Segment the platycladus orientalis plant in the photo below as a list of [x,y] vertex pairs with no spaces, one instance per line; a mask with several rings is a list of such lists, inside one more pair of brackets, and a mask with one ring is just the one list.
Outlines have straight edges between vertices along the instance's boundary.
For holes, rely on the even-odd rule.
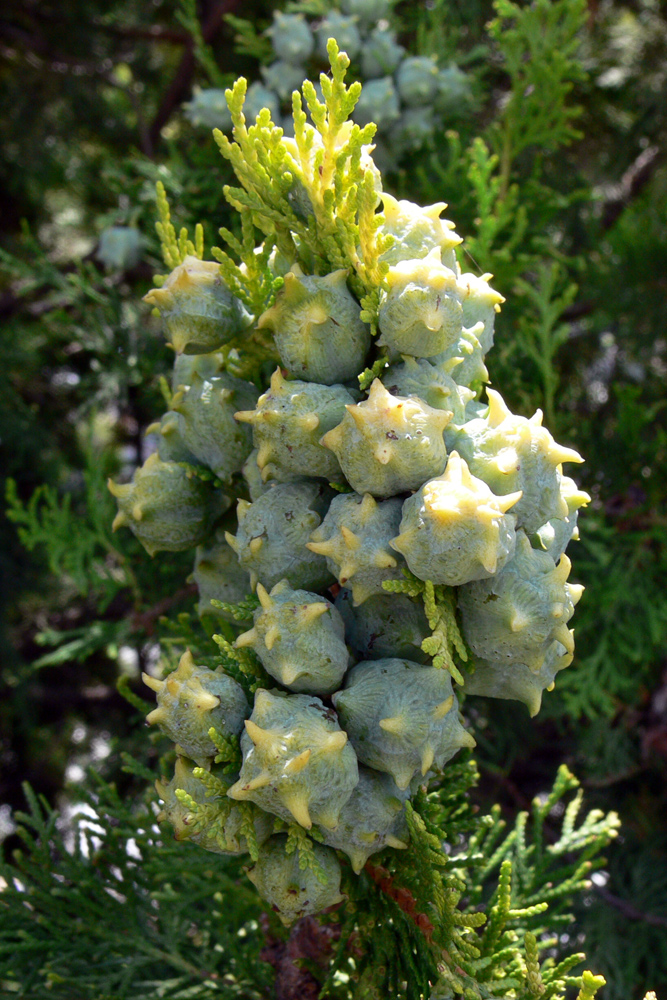
[[[353,997],[391,997],[556,997],[575,985],[582,1000],[593,996],[602,981],[588,973],[570,976],[581,954],[554,961],[540,915],[555,894],[513,883],[511,857],[504,853],[497,887],[486,902],[462,873],[494,855],[484,830],[462,822],[475,740],[461,712],[461,697],[481,695],[523,702],[532,716],[574,654],[570,619],[583,588],[570,582],[566,545],[577,533],[577,511],[589,499],[562,470],[581,456],[555,442],[538,412],[528,419],[512,413],[489,381],[485,364],[502,298],[485,276],[463,273],[456,251],[461,242],[440,203],[425,208],[384,194],[371,154],[374,126],[349,122],[361,88],[343,82],[349,59],[329,41],[332,77],[321,75],[322,104],[309,80],[293,95],[294,137],[286,137],[265,108],[248,127],[243,112],[245,80],[227,92],[234,138],[214,132],[241,185],[224,193],[240,214],[241,236],[221,230],[229,251],[213,248],[214,261],[204,261],[203,233],[175,235],[164,190],[159,189],[159,232],[169,273],[145,298],[156,308],[176,357],[168,412],[150,429],[158,448],[127,484],[109,483],[119,507],[114,527],[129,527],[151,555],[196,548],[193,576],[199,589],[198,613],[220,652],[197,655],[187,648],[163,679],[144,675],[158,702],[148,718],[176,744],[176,773],[156,788],[176,837],[218,854],[249,854],[248,877],[285,925],[318,912],[344,925],[328,984]],[[559,895],[582,888],[594,854],[613,835],[615,822],[592,812],[576,838],[572,807],[564,849],[588,850],[568,871]],[[562,768],[552,796],[535,804],[536,838],[552,806],[577,782]],[[364,970],[363,945],[348,945],[362,931],[380,941],[388,934],[394,945]],[[465,845],[450,862],[446,839]]]

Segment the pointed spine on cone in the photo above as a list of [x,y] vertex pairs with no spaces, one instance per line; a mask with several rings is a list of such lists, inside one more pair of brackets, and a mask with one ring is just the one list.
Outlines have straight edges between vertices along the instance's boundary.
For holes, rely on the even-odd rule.
[[341,385],[326,385],[308,381],[286,380],[279,368],[272,374],[269,390],[259,397],[255,409],[239,411],[234,415],[237,421],[251,426],[254,445],[257,450],[256,461],[263,481],[289,482],[303,476],[324,478],[328,481],[341,480],[340,467],[333,453],[319,444],[322,435],[337,425],[344,416],[345,406],[354,402],[354,398],[348,390]]
[[481,414],[455,428],[449,428],[447,434],[449,447],[456,448],[466,460],[473,475],[484,481],[495,494],[504,495],[519,491],[523,494],[513,510],[517,525],[530,535],[551,519],[568,517],[576,509],[575,504],[588,502],[587,493],[576,499],[576,490],[570,494],[573,502],[571,509],[564,495],[562,469],[562,462],[583,462],[582,458],[574,449],[559,445],[542,423],[542,414],[539,410],[530,419],[512,414],[498,391],[487,388],[488,406]]
[[422,259],[435,249],[439,250],[441,263],[455,271],[457,266],[454,248],[462,242],[462,238],[458,236],[454,230],[454,224],[441,218],[442,212],[447,208],[447,204],[443,202],[423,207],[406,200],[397,200],[384,191],[382,196],[384,220],[380,231],[394,237],[393,247],[382,255],[382,260],[391,265],[395,265],[402,261]]
[[381,335],[377,343],[388,348],[393,356],[404,354],[417,357],[432,357],[444,351],[456,342],[463,327],[462,301],[465,296],[465,288],[459,285],[458,273],[442,263],[440,249],[436,247],[422,259],[404,260],[390,267],[386,279],[386,288],[381,297],[378,320]]
[[485,483],[471,475],[466,462],[455,452],[451,452],[444,475],[428,482],[404,503],[399,533],[389,544],[403,555],[411,571],[422,580],[430,580],[434,583],[455,586],[495,575],[513,554],[515,543],[515,518],[508,511],[520,500],[521,493],[495,496]]
[[109,479],[107,488],[117,500],[119,511],[112,524],[113,531],[128,526],[152,557],[159,551],[183,551],[194,547],[205,540],[218,518],[229,507],[229,501],[221,491],[195,477],[190,478],[183,467],[171,461],[163,462],[157,453],[153,453],[140,468],[136,470],[131,483],[120,485]]
[[246,328],[250,319],[241,303],[232,293],[221,277],[219,263],[210,261],[204,261],[192,256],[187,256],[170,274],[160,288],[153,289],[144,297],[145,301],[157,309],[162,320],[165,337],[176,352],[197,355],[212,352],[230,341]]
[[451,677],[447,672],[396,658],[389,658],[359,663],[348,672],[345,688],[334,695],[332,700],[360,761],[367,766],[392,775],[399,789],[406,790],[415,775],[424,774],[433,766],[442,767],[462,748],[474,745],[474,741],[459,723],[457,702],[453,693]]
[[450,412],[435,409],[416,397],[397,397],[390,394],[379,379],[374,379],[367,401],[346,406],[346,413],[341,422],[321,438],[321,444],[333,451],[348,482],[358,494],[368,493],[376,497],[388,497],[401,492],[417,489],[428,477],[442,473],[446,462],[446,449],[442,433],[452,417]]
[[283,834],[274,836],[260,848],[257,860],[247,872],[249,879],[286,926],[295,921],[341,902],[344,898],[340,891],[341,871],[334,850],[316,843],[312,845],[314,859],[324,877],[321,881],[312,869],[302,865],[298,849],[288,855],[285,850],[287,837]]
[[345,641],[344,624],[336,608],[317,594],[303,590],[293,590],[284,579],[274,587],[269,594],[261,584],[256,585],[261,607],[254,613],[254,627],[238,636],[235,644],[237,648],[250,647],[254,649],[268,673],[284,686],[296,692],[330,693],[340,685],[348,665],[349,656]]
[[311,541],[306,545],[310,550],[325,557],[329,568],[341,585],[351,588],[355,604],[360,604],[372,595],[383,593],[383,582],[394,579],[401,579],[402,558],[390,550],[390,540],[395,534],[400,523],[402,503],[399,497],[378,502],[369,493],[362,497],[355,493],[335,496],[322,523],[311,535]]
[[219,667],[214,672],[205,666],[197,666],[190,651],[186,650],[180,660],[178,668],[162,681],[143,673],[143,680],[157,695],[158,707],[147,715],[148,724],[156,724],[171,739],[181,747],[183,753],[198,763],[207,764],[216,754],[216,747],[208,734],[212,726],[226,737],[238,735],[243,726],[248,707],[243,689]]
[[360,318],[360,307],[347,288],[347,270],[338,270],[322,277],[305,275],[295,264],[291,271],[285,275],[284,283],[273,306],[262,314],[258,322],[258,328],[272,331],[282,365],[294,378],[330,385],[354,378],[361,369],[370,344],[370,329]]
[[260,583],[266,588],[271,588],[285,577],[292,587],[317,590],[326,588],[332,581],[324,559],[305,548],[311,533],[321,522],[321,518],[328,506],[333,491],[323,484],[315,481],[300,480],[275,486],[252,503],[240,499],[237,506],[238,528],[235,536],[227,531],[225,538],[236,554],[241,567],[248,572],[253,589]]
[[583,590],[581,586],[567,582],[571,567],[570,559],[563,553],[557,565],[548,553],[532,547],[525,533],[518,530],[516,552],[503,570],[489,580],[476,581],[460,588],[458,598],[462,619],[463,633],[474,654],[485,662],[515,664],[520,663],[537,674],[542,670],[555,642],[559,643],[570,656],[574,651],[573,632],[567,626]]
[[227,792],[230,797],[254,802],[263,809],[289,822],[294,821],[309,830],[314,823],[327,827],[336,825],[340,811],[358,782],[357,758],[345,734],[319,699],[311,696],[258,689],[255,698],[255,705],[251,718],[245,721],[245,732],[241,738],[243,762],[238,780]]
[[[223,794],[228,780],[225,775],[215,774],[219,791],[213,791],[196,775],[193,763],[180,756],[176,760],[174,776],[168,783],[156,781],[156,791],[164,806],[157,818],[159,822],[169,821],[173,827],[175,840],[180,841],[190,841],[206,850],[219,854],[243,854],[248,852],[247,838],[243,829],[248,820],[248,808],[244,812]],[[251,814],[255,837],[259,845],[265,842],[271,833],[272,825],[270,817],[253,806]],[[197,814],[192,812],[191,803],[193,799],[196,806],[205,806],[206,810]]]
[[335,828],[323,830],[325,844],[347,853],[354,871],[358,875],[371,856],[387,846],[399,850],[407,848],[409,837],[405,815],[404,804],[410,793],[400,790],[390,775],[360,765],[359,772],[359,783],[341,812],[338,824]]

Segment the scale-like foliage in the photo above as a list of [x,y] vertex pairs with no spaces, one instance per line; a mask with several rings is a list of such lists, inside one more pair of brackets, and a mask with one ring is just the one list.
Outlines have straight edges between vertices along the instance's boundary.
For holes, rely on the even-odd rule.
[[0,987],[7,996],[33,998],[38,996],[134,998],[221,996],[261,1000],[271,981],[269,968],[256,959],[261,943],[257,920],[260,910],[255,892],[240,879],[240,863],[234,858],[225,858],[171,841],[167,827],[159,828],[152,807],[127,801],[114,787],[97,778],[69,829],[62,830],[58,817],[26,787],[30,813],[17,816],[24,847],[13,855],[13,863],[0,865],[3,886],[0,897]]
[[[565,954],[553,930],[570,924],[573,918],[564,912],[573,895],[591,886],[587,876],[604,862],[599,853],[617,833],[618,818],[594,810],[579,821],[581,794],[571,795],[579,784],[567,770],[561,767],[550,795],[533,803],[532,818],[523,813],[509,832],[497,809],[484,818],[473,815],[465,792],[477,778],[471,761],[448,767],[446,779],[431,791],[422,790],[406,813],[412,841],[408,850],[383,856],[380,863],[368,862],[360,885],[351,881],[345,887],[360,908],[343,923],[343,935],[355,934],[363,957],[352,960],[341,947],[324,990],[354,969],[360,991],[334,993],[338,996],[365,997],[361,984],[376,991],[368,996],[399,995],[414,1000],[430,995],[480,1000],[506,996],[563,998],[568,987],[577,986],[584,996],[599,989],[604,981],[587,973],[574,977],[573,971],[583,960],[583,954]],[[558,833],[553,816],[561,804],[566,803]],[[432,995],[428,983],[436,985]]]

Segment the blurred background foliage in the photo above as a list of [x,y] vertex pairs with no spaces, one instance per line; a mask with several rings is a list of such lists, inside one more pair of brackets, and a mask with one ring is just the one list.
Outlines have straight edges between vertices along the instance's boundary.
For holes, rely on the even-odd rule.
[[[423,204],[443,200],[466,244],[466,269],[494,274],[494,284],[506,297],[489,362],[492,378],[514,410],[529,415],[540,406],[554,435],[587,457],[576,479],[594,498],[582,518],[573,576],[588,587],[576,615],[577,657],[533,721],[518,704],[471,700],[466,706],[476,730],[482,782],[474,794],[485,808],[499,801],[509,819],[549,785],[561,760],[581,778],[590,805],[621,813],[622,834],[578,915],[590,966],[608,977],[608,998],[640,997],[649,987],[667,996],[667,622],[666,407],[667,185],[667,4],[661,0],[535,0],[534,4],[479,0],[399,1],[390,24],[408,55],[433,56],[442,69],[457,65],[467,81],[461,96],[412,147],[389,162],[385,189]],[[105,487],[107,474],[129,474],[146,456],[145,429],[165,407],[160,385],[172,362],[143,297],[161,264],[154,228],[156,180],[165,183],[177,226],[202,221],[209,247],[221,225],[236,227],[220,192],[230,178],[206,127],[193,124],[183,103],[242,74],[254,82],[273,55],[265,32],[279,6],[267,0],[159,0],[132,2],[7,0],[0,15],[0,441],[6,508],[0,519],[0,833],[9,852],[16,845],[14,810],[24,807],[23,780],[65,811],[78,801],[90,765],[129,797],[146,782],[120,769],[119,749],[149,764],[158,751],[115,686],[119,677],[139,693],[139,672],[159,657],[158,641],[193,603],[189,554],[150,560],[129,533],[111,534],[114,504]],[[308,0],[292,5],[315,23],[334,5]],[[135,232],[130,251],[107,243],[112,226]]]

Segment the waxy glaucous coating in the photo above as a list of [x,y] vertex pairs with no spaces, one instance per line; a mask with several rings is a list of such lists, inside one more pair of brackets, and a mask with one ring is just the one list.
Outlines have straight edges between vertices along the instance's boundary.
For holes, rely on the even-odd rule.
[[172,393],[176,393],[181,389],[186,389],[192,384],[192,380],[195,374],[199,374],[204,380],[220,374],[224,367],[224,358],[221,352],[216,351],[208,354],[195,355],[181,354],[176,356],[173,368],[171,384]]
[[375,23],[380,20],[388,17],[391,12],[391,0],[341,0],[341,9],[345,14],[355,16],[361,21],[366,21],[371,23]]
[[440,251],[440,262],[455,272],[458,268],[454,248],[463,241],[456,233],[452,222],[439,218],[447,207],[446,203],[440,202],[430,206],[423,207],[406,200],[398,200],[383,191],[382,197],[384,221],[381,226],[381,233],[394,236],[394,245],[382,254],[382,260],[394,266],[400,262],[424,258],[436,248]]
[[220,796],[209,796],[206,786],[192,773],[195,765],[183,757],[177,755],[174,775],[168,783],[158,780],[155,784],[156,791],[164,805],[157,817],[158,822],[169,821],[174,829],[174,838],[178,841],[190,840],[205,849],[217,853],[227,853],[221,850],[218,837],[204,830],[192,829],[192,810],[176,796],[177,791],[185,792],[198,804],[219,800]]
[[497,494],[502,496],[521,491],[521,499],[512,509],[518,525],[531,534],[553,517],[566,518],[570,513],[569,506],[561,494],[561,463],[566,462],[583,462],[582,458],[575,450],[557,444],[548,430],[542,426],[542,413],[539,409],[530,419],[512,414],[497,391],[487,388],[489,403],[485,416],[476,417],[458,428],[449,427],[446,435],[450,448],[456,448],[466,460],[473,475],[481,479]]
[[340,719],[361,762],[377,770],[391,774],[400,790],[406,790],[415,774],[425,775],[434,764],[440,768],[462,748],[474,746],[475,742],[458,721],[458,703],[453,693],[451,677],[447,671],[425,666],[396,658],[389,658],[358,663],[348,673],[344,690],[337,692],[332,698]]
[[214,600],[228,604],[235,604],[244,599],[250,591],[250,582],[248,573],[240,566],[236,555],[224,538],[224,532],[218,530],[210,546],[199,546],[196,551],[192,577],[198,588],[199,598],[197,609],[200,618],[208,617],[215,620],[234,621],[233,617],[227,612],[212,605],[211,601]]
[[219,667],[214,672],[205,666],[197,666],[189,650],[181,656],[178,668],[161,681],[145,673],[142,676],[144,681],[157,695],[158,707],[147,716],[148,724],[157,724],[162,731],[179,746],[182,753],[199,763],[204,763],[216,754],[216,748],[208,733],[213,726],[224,736],[238,735],[249,710],[243,688]]
[[567,583],[571,565],[569,558],[563,553],[557,566],[548,553],[532,548],[525,533],[518,530],[515,556],[491,579],[470,583],[460,588],[458,596],[462,615],[463,632],[474,654],[489,660],[523,663],[534,671],[539,670],[554,640],[558,640],[570,654],[574,651],[573,633],[566,626],[583,591],[583,586]]
[[259,582],[256,590],[261,605],[254,614],[254,627],[238,637],[235,645],[254,649],[268,673],[291,691],[329,694],[339,686],[348,667],[349,655],[345,642],[345,628],[339,613],[330,602],[311,592],[291,589],[286,581],[281,581],[268,593]]
[[451,419],[451,412],[434,409],[416,397],[397,397],[389,394],[379,379],[374,379],[368,399],[356,405],[347,405],[345,415],[339,425],[323,436],[321,443],[334,452],[349,483],[358,494],[369,493],[377,497],[388,497],[394,494],[418,488],[429,477],[436,475],[444,469],[447,453],[442,433]]
[[444,475],[428,482],[404,503],[399,535],[390,542],[391,546],[403,555],[411,571],[421,579],[452,587],[491,576],[503,567],[514,551],[515,541],[515,518],[507,512],[521,496],[520,492],[500,497],[494,495],[485,483],[471,475],[466,464],[456,452],[451,452]]
[[313,844],[314,857],[324,874],[324,880],[320,880],[311,868],[301,868],[299,849],[288,855],[286,851],[287,836],[275,835],[260,848],[258,859],[246,874],[262,896],[286,926],[303,917],[319,912],[344,900],[340,890],[341,868],[334,851],[317,843]]
[[286,62],[302,64],[307,61],[313,53],[315,42],[310,27],[301,14],[285,14],[276,10],[273,15],[273,23],[267,32],[271,39],[274,51],[278,57]]
[[355,377],[361,369],[370,344],[370,330],[359,318],[360,306],[349,292],[346,284],[347,272],[339,269],[324,277],[305,276],[296,264],[288,274],[273,306],[262,314],[257,325],[261,329],[267,328],[272,331],[282,365],[295,378],[332,385]]
[[318,697],[260,689],[256,692],[253,713],[246,721],[241,743],[243,762],[239,778],[227,793],[234,799],[252,801],[267,811],[289,822],[295,821],[308,830],[315,823],[327,829],[332,829],[337,825],[341,811],[359,780],[357,758],[346,733],[339,726],[335,712],[325,706]]
[[444,115],[451,115],[457,117],[462,117],[469,113],[472,97],[470,80],[467,74],[454,64],[450,64],[449,66],[439,69],[437,80],[437,89],[434,101],[435,108]]
[[258,81],[251,83],[247,90],[244,106],[244,114],[249,125],[252,124],[264,108],[268,108],[271,114],[272,120],[278,120],[280,113],[280,103],[278,95]]
[[505,299],[489,285],[489,279],[493,276],[489,273],[479,276],[468,273],[462,273],[459,278],[464,328],[473,331],[479,341],[484,355],[490,350],[493,344],[495,319]]
[[[436,367],[449,373],[453,379],[458,385],[472,388],[477,394],[489,380],[489,374],[484,361],[484,352],[474,328],[469,330],[464,328],[456,342],[449,348],[440,354],[429,359],[430,363]],[[477,332],[481,332],[481,325],[476,328]]]
[[341,812],[338,824],[335,828],[324,832],[324,843],[345,852],[350,859],[355,873],[359,874],[370,856],[387,846],[397,849],[407,849],[409,837],[404,812],[405,792],[401,792],[389,774],[379,772],[359,766],[359,782]]
[[95,254],[96,258],[107,268],[111,270],[128,270],[136,266],[141,258],[142,244],[142,238],[140,233],[136,228],[125,226],[111,226],[102,231]]
[[396,78],[398,90],[404,103],[410,107],[429,105],[437,93],[438,80],[438,69],[434,58],[426,56],[415,56],[406,58],[399,67]]
[[249,572],[253,591],[258,581],[268,589],[285,578],[294,588],[317,589],[328,586],[333,581],[323,558],[308,550],[306,545],[311,533],[320,523],[331,496],[331,491],[321,483],[305,480],[297,483],[278,484],[252,503],[240,499],[237,506],[238,528],[236,535],[226,532],[225,538],[236,554],[241,566]]
[[[159,449],[127,486],[111,485],[120,507],[114,526],[128,525],[150,552],[198,547],[193,571],[204,629],[219,628],[226,669],[198,666],[188,652],[165,681],[144,676],[158,698],[150,717],[202,771],[179,757],[173,781],[156,786],[177,836],[214,852],[251,853],[250,879],[285,924],[342,902],[340,860],[357,875],[377,852],[410,848],[407,800],[462,749],[475,746],[458,713],[457,693],[521,701],[533,715],[573,655],[571,618],[582,588],[568,582],[570,563],[563,550],[577,534],[577,509],[591,499],[562,471],[562,462],[581,460],[575,451],[557,445],[540,420],[512,414],[488,381],[485,360],[503,299],[484,276],[462,273],[456,249],[461,240],[440,203],[424,207],[385,194],[368,146],[343,149],[360,131],[350,120],[340,127],[333,151],[317,129],[305,122],[306,146],[272,131],[283,173],[271,175],[274,150],[262,149],[262,128],[252,131],[259,160],[279,199],[263,212],[259,186],[251,220],[275,243],[259,286],[254,287],[250,247],[238,273],[250,281],[244,300],[263,303],[250,318],[220,279],[218,266],[188,257],[148,299],[160,307],[168,341],[182,354],[175,359],[171,408],[150,430]],[[437,116],[432,105],[444,75],[431,58],[403,58],[394,33],[369,24],[389,0],[342,0],[343,8],[318,22],[318,37],[365,37],[361,60],[376,77],[357,107],[357,119],[391,122],[392,152],[428,139]],[[263,72],[277,103],[300,81],[314,45],[312,31],[302,15],[276,13],[270,31],[278,61]],[[332,189],[343,191],[356,156],[367,176],[341,209]],[[330,204],[336,205],[336,235],[320,229]],[[342,217],[357,193],[370,214]],[[376,224],[381,242],[365,260]],[[331,188],[317,187],[331,169]]]
[[459,338],[463,325],[462,299],[466,290],[459,282],[456,272],[442,264],[440,250],[436,247],[421,259],[403,260],[390,267],[386,280],[388,291],[382,293],[379,314],[379,327],[381,334],[377,343],[388,348],[393,355],[404,354],[419,357],[432,357],[453,346]]
[[242,473],[246,488],[251,500],[253,502],[266,493],[276,484],[276,480],[269,480],[265,482],[262,477],[262,472],[257,463],[258,453],[258,449],[255,448],[250,454],[242,467]]
[[327,47],[328,40],[333,37],[338,42],[339,48],[345,51],[350,59],[354,59],[361,49],[361,38],[357,24],[357,18],[353,16],[345,16],[332,9],[316,29],[318,44],[318,52],[324,60],[328,60]]
[[343,588],[337,596],[335,605],[344,620],[347,642],[362,660],[377,659],[395,657],[421,663],[427,662],[430,658],[421,648],[422,641],[431,633],[422,605],[402,594],[380,593],[371,596],[361,604],[354,604],[352,592]]
[[361,55],[362,71],[365,76],[370,79],[385,76],[394,72],[402,60],[405,50],[397,41],[395,32],[376,25],[365,41]]
[[146,435],[153,434],[157,435],[157,453],[162,462],[182,462],[190,464],[197,464],[197,458],[187,447],[183,439],[182,428],[183,419],[181,414],[170,410],[163,414],[161,420],[150,425],[146,429]]
[[[262,76],[267,87],[279,97],[281,101],[285,101],[290,97],[294,90],[299,90],[306,76],[305,70],[299,65],[295,65],[282,60],[277,60],[267,67],[261,67]],[[272,105],[268,105],[272,110]]]
[[379,503],[369,494],[362,496],[352,493],[334,497],[322,523],[312,534],[307,546],[312,551],[326,558],[328,567],[341,585],[351,588],[354,604],[360,604],[373,594],[383,593],[383,581],[402,578],[401,567],[404,563],[403,559],[389,548],[389,541],[395,535],[400,524],[402,503],[397,497]]
[[166,339],[177,353],[196,354],[206,354],[215,350],[233,339],[247,327],[249,318],[242,305],[229,289],[220,275],[219,265],[215,262],[201,260],[193,256],[186,256],[182,263],[173,270],[160,288],[152,289],[143,300],[156,307],[160,313]]
[[329,481],[342,479],[339,463],[332,452],[320,444],[321,436],[338,424],[344,416],[346,404],[354,404],[354,398],[343,385],[325,385],[304,381],[286,381],[278,368],[271,377],[270,389],[260,397],[254,409],[235,413],[236,421],[251,425],[254,444],[257,450],[256,463],[264,481],[271,479],[283,482],[305,477],[321,477]]
[[383,383],[389,392],[398,396],[417,396],[433,408],[451,412],[453,422],[465,422],[466,407],[475,397],[474,391],[457,383],[448,373],[458,367],[461,363],[457,357],[438,367],[426,360],[405,356],[401,363],[392,365],[383,372]]
[[401,155],[408,151],[420,148],[431,138],[435,130],[437,120],[432,106],[424,106],[407,108],[402,112],[400,118],[389,130],[388,141],[390,148]]
[[184,468],[173,462],[163,462],[155,452],[134,474],[132,482],[122,485],[109,480],[108,488],[116,499],[119,510],[112,524],[113,531],[120,527],[129,527],[151,556],[160,551],[182,551],[195,546],[206,538],[218,518],[229,506],[229,498],[194,476],[189,476]]
[[179,391],[171,400],[172,409],[182,417],[177,428],[185,446],[195,456],[196,462],[206,466],[222,481],[228,482],[233,474],[239,471],[252,449],[252,434],[250,429],[236,421],[235,416],[237,410],[255,405],[258,393],[253,384],[230,375],[226,371],[210,378],[203,378],[197,373],[193,374],[189,388]]
[[354,119],[361,127],[373,121],[379,126],[386,126],[397,120],[400,115],[400,109],[399,100],[391,76],[386,76],[370,81],[364,88],[354,111]]
[[550,691],[554,689],[556,673],[570,665],[573,659],[573,653],[567,651],[561,643],[555,639],[548,648],[540,668],[535,671],[522,662],[511,662],[498,660],[488,661],[476,656],[474,660],[474,671],[466,674],[464,690],[467,694],[520,701],[526,705],[532,718],[539,713],[544,689]]
[[[344,0],[340,3],[307,19],[301,14],[275,12],[272,26],[265,33],[271,38],[275,62],[260,68],[263,83],[254,82],[248,89],[244,109],[247,125],[252,123],[261,107],[268,108],[275,123],[283,128],[285,136],[294,138],[294,124],[291,112],[291,95],[315,69],[319,72],[322,59],[327,60],[326,46],[331,37],[353,59],[359,60],[364,87],[352,116],[360,125],[372,121],[379,127],[374,156],[391,170],[398,166],[396,157],[424,145],[445,128],[448,120],[470,115],[471,89],[467,74],[454,65],[439,70],[433,58],[408,56],[389,23],[392,13],[390,0]],[[211,89],[195,94],[191,102],[183,106],[186,116],[194,124],[204,124],[231,132],[232,121],[226,108],[218,107],[223,91]],[[324,102],[320,84],[316,79],[314,86],[318,101]],[[309,205],[304,201],[306,222],[311,213]],[[385,78],[381,88],[373,88],[380,78]]]
[[568,509],[568,514],[561,517],[553,518],[540,527],[531,541],[536,548],[540,548],[548,552],[556,562],[572,539],[578,540],[579,534],[577,524],[579,507],[589,504],[591,497],[584,491],[579,489],[574,481],[569,477],[560,475],[560,494]]
[[227,103],[224,88],[209,88],[194,92],[191,100],[182,105],[185,116],[192,125],[205,127],[209,129],[218,128],[225,131],[231,128],[232,120]]

